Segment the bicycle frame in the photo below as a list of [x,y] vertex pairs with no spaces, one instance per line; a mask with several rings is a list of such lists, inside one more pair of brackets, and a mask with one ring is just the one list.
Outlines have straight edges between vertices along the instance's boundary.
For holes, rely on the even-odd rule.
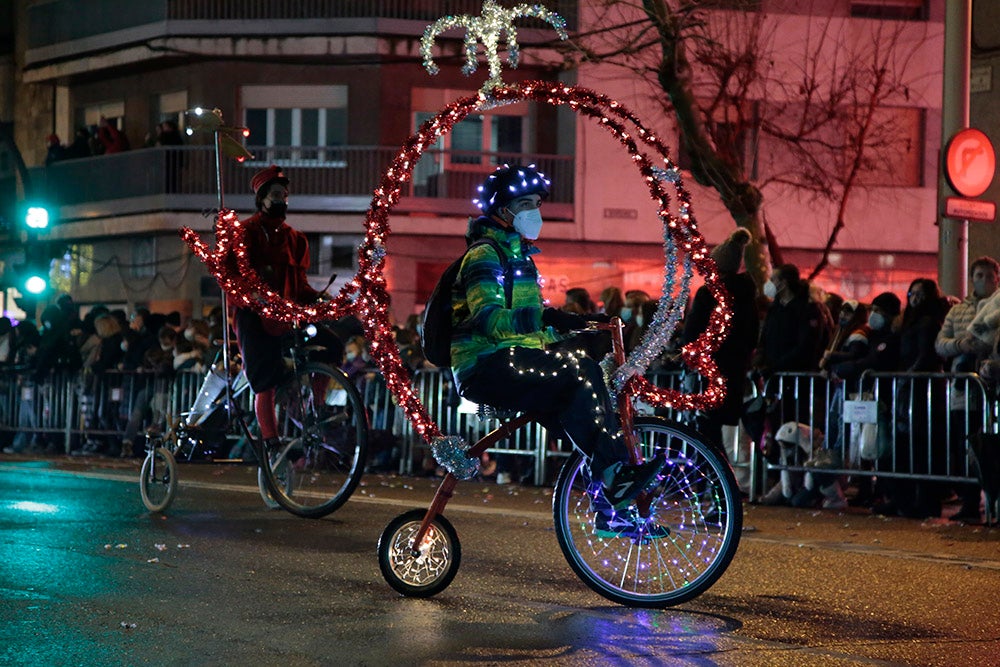
[[[635,412],[632,400],[631,388],[633,383],[629,381],[617,398],[617,405],[622,432],[629,455],[629,460],[633,465],[642,461],[641,449],[634,428]],[[459,479],[449,472],[441,482],[418,530],[414,535],[410,548],[414,555],[419,555],[418,547],[426,536],[430,526],[435,517],[443,513],[445,507],[454,494],[454,490],[458,483]],[[468,451],[469,458],[477,458],[498,442],[535,419],[532,413],[524,413],[505,422],[472,445]],[[612,338],[614,359],[617,366],[623,365],[626,361],[623,336],[623,323],[619,317],[613,317],[609,323],[591,322],[585,332],[610,331]],[[643,492],[637,499],[637,505],[642,516],[648,516],[650,504],[648,493]]]

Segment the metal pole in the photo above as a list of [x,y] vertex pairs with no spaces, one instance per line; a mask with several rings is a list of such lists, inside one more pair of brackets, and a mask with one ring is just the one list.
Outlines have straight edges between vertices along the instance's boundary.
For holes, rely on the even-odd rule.
[[[227,419],[231,419],[233,415],[232,388],[230,380],[230,337],[229,333],[230,327],[227,298],[224,288],[221,292],[221,301],[223,321],[222,342],[222,356],[225,398],[225,407],[227,414]],[[218,211],[217,216],[222,214],[224,207],[224,198],[221,153],[221,130],[217,128],[214,132],[214,155],[217,180],[218,204]]]
[[[969,126],[970,103],[971,27],[972,0],[949,0],[945,3],[945,30],[942,107],[942,144],[948,141],[956,132]],[[968,220],[952,220],[942,215],[946,198],[959,195],[950,186],[944,176],[943,145],[939,155],[938,208],[939,240],[939,252],[938,273],[939,283],[944,293],[964,297],[967,291],[968,261]]]

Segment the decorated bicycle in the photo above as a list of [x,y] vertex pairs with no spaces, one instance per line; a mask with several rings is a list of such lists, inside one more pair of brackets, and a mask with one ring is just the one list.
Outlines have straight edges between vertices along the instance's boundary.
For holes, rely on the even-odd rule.
[[[425,68],[435,74],[431,48],[437,35],[453,26],[467,28],[465,74],[475,71],[478,41],[485,45],[490,77],[476,95],[458,98],[425,122],[402,146],[376,186],[366,217],[366,234],[359,248],[359,271],[331,301],[308,306],[292,303],[267,288],[239,254],[240,225],[219,219],[214,251],[188,230],[185,237],[233,299],[270,317],[287,321],[317,321],[355,312],[362,321],[372,357],[402,411],[448,472],[430,507],[401,514],[383,531],[378,548],[379,565],[389,585],[407,596],[430,596],[446,588],[457,572],[461,553],[458,535],[442,513],[458,481],[476,475],[480,453],[536,416],[523,412],[471,447],[460,438],[442,433],[416,395],[392,333],[384,272],[390,216],[423,153],[464,118],[498,106],[525,101],[569,108],[611,134],[623,148],[648,189],[663,229],[665,269],[660,302],[648,331],[628,357],[624,354],[619,320],[596,326],[611,332],[616,353],[601,363],[617,409],[626,464],[649,474],[637,481],[639,493],[616,496],[609,510],[604,481],[591,473],[592,457],[578,450],[570,456],[559,476],[552,504],[557,537],[570,566],[596,592],[616,602],[636,606],[661,607],[686,601],[706,590],[722,575],[737,550],[742,524],[742,507],[733,474],[723,454],[694,431],[659,418],[635,416],[633,401],[688,411],[717,405],[725,395],[724,381],[711,357],[727,333],[730,301],[697,227],[689,195],[665,145],[633,113],[613,99],[587,89],[558,83],[528,80],[512,86],[501,81],[501,63],[497,50],[501,34],[505,32],[509,64],[518,65],[515,17],[532,17],[549,22],[563,39],[567,37],[563,19],[540,5],[519,5],[508,10],[485,0],[481,16],[446,16],[428,27],[422,41]],[[661,353],[681,319],[696,270],[718,303],[703,334],[680,351],[680,361],[705,378],[703,391],[691,394],[655,386],[643,376],[651,361]],[[237,271],[226,265],[223,258],[232,250],[240,260]]]
[[[239,373],[230,361],[228,287],[224,282],[221,360],[210,367],[192,406],[160,437],[149,437],[140,479],[142,501],[150,511],[166,511],[175,496],[178,481],[177,458],[191,460],[214,443],[225,444],[229,434],[244,438],[253,449],[258,466],[258,487],[267,506],[279,506],[299,516],[316,519],[337,510],[350,496],[364,473],[368,432],[367,416],[359,391],[336,364],[343,344],[319,327],[295,321],[268,331],[255,312],[237,310],[235,317],[242,355]],[[264,245],[270,253],[265,260],[273,267],[280,261],[274,254],[289,251],[293,243],[298,253],[309,252],[303,236],[284,224],[288,178],[275,166],[259,171],[252,180],[258,203],[258,214],[241,222],[224,204],[221,161],[224,154],[241,161],[251,156],[234,136],[247,136],[247,130],[225,125],[220,111],[196,108],[188,112],[188,130],[210,132],[214,138],[218,195],[217,230],[235,228],[241,240],[233,247],[244,263],[255,246],[241,238],[248,227],[258,233],[257,249]],[[272,283],[298,282],[295,294],[312,300],[321,295],[306,284],[303,272],[272,279]],[[253,387],[257,434],[250,428],[254,419],[233,399]],[[204,260],[205,245],[199,241],[191,245]],[[194,231],[185,228],[185,238],[195,239]],[[268,210],[266,230],[262,221],[264,208]]]

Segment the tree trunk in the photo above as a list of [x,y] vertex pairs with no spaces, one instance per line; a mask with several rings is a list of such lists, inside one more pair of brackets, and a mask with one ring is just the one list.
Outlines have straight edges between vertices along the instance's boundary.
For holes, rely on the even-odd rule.
[[771,267],[768,248],[768,240],[761,218],[762,193],[744,176],[739,166],[725,160],[716,151],[702,122],[692,93],[693,85],[690,66],[679,34],[677,18],[663,0],[643,0],[644,10],[657,27],[663,56],[658,69],[658,81],[673,105],[681,132],[681,138],[690,157],[692,174],[699,184],[715,189],[738,226],[748,228],[752,239],[745,256],[747,270],[759,286],[769,277]]

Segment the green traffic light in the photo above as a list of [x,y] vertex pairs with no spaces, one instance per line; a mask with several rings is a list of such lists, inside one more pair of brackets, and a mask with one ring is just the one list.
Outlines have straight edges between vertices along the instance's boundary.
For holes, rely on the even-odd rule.
[[49,212],[45,207],[37,206],[30,206],[26,209],[25,218],[25,223],[28,228],[38,230],[47,229],[49,225]]
[[44,278],[38,275],[31,275],[25,280],[24,285],[26,291],[31,294],[40,294],[48,288],[48,281]]

